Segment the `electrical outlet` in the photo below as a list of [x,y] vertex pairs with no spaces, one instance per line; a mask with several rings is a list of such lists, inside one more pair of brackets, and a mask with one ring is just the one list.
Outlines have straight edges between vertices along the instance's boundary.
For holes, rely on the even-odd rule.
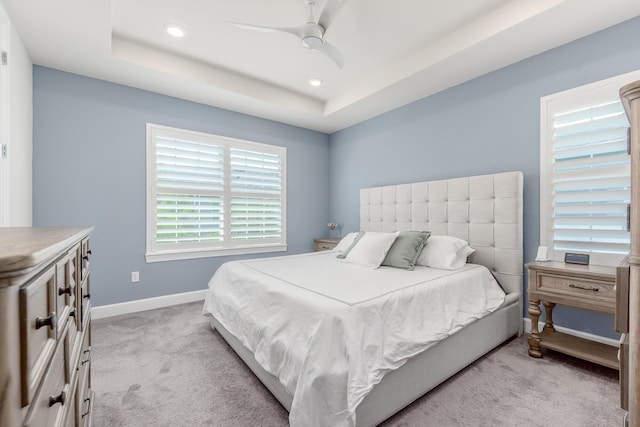
[[139,276],[139,272],[137,271],[135,271],[131,273],[131,282],[134,283],[139,282],[140,278]]

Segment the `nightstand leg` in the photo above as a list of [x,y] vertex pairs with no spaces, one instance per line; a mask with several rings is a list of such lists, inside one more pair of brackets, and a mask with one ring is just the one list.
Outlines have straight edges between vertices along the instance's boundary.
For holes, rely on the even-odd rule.
[[529,300],[528,312],[530,316],[531,322],[531,330],[530,335],[528,341],[530,348],[528,352],[530,356],[538,358],[542,357],[539,344],[540,342],[540,336],[538,328],[538,324],[541,311],[539,305],[539,300],[533,300]]
[[545,308],[546,316],[545,325],[543,329],[551,332],[555,332],[555,329],[553,325],[552,312],[556,304],[554,303],[544,302],[543,300],[543,304]]

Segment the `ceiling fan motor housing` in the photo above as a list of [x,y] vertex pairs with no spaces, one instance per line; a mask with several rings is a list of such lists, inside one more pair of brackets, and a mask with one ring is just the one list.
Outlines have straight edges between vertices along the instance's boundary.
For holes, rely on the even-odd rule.
[[303,29],[303,34],[301,38],[301,42],[302,46],[308,49],[314,50],[319,48],[323,45],[323,41],[324,29],[321,25],[311,22],[306,24]]

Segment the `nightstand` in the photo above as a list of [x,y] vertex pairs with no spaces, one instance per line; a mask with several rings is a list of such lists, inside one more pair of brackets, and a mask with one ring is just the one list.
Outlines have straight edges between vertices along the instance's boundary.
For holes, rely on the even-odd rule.
[[[557,304],[614,315],[616,306],[616,296],[615,289],[616,269],[612,267],[569,264],[555,261],[547,262],[531,262],[526,264],[528,271],[528,310],[531,320],[531,332],[529,338],[529,355],[533,357],[542,357],[541,348],[547,348],[615,369],[619,369],[619,362],[617,356],[618,347],[608,345],[562,333],[555,330],[552,316],[553,308]],[[546,320],[542,332],[539,332],[538,324],[541,313],[540,302],[545,306]]]
[[332,250],[337,244],[340,240],[341,239],[335,238],[316,238],[318,239],[314,239],[314,251],[321,251]]

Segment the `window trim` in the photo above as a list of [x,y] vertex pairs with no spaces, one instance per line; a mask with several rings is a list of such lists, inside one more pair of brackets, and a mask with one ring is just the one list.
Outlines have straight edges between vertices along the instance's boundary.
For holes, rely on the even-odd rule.
[[[286,147],[239,139],[218,135],[165,126],[151,123],[147,123],[146,128],[146,249],[145,257],[148,263],[178,260],[225,256],[278,252],[286,251],[288,247],[286,229],[287,220],[286,215],[286,185],[287,181],[286,170]],[[248,149],[246,148],[263,149],[267,152],[276,152],[281,156],[282,162],[281,218],[282,228],[282,236],[279,243],[249,244],[242,242],[233,242],[225,240],[228,244],[227,246],[194,248],[175,248],[160,250],[155,242],[156,228],[156,222],[155,218],[156,204],[153,181],[155,181],[156,170],[155,153],[155,136],[159,133],[163,134],[186,135],[193,136],[225,145],[226,158],[228,154],[228,147],[229,143],[233,148]],[[225,194],[230,197],[228,184],[225,171]],[[225,223],[229,218],[228,213],[225,213]]]
[[[565,251],[554,250],[553,243],[552,215],[553,201],[553,183],[550,177],[552,170],[552,157],[550,148],[553,143],[553,114],[551,105],[555,104],[555,110],[562,108],[563,104],[572,105],[578,102],[583,98],[590,99],[602,92],[608,92],[615,88],[616,97],[620,88],[626,84],[640,79],[640,70],[639,70],[545,96],[540,98],[540,218],[540,245],[547,247],[549,259],[563,262]],[[590,264],[614,266],[618,265],[625,255],[615,254],[591,253]]]

